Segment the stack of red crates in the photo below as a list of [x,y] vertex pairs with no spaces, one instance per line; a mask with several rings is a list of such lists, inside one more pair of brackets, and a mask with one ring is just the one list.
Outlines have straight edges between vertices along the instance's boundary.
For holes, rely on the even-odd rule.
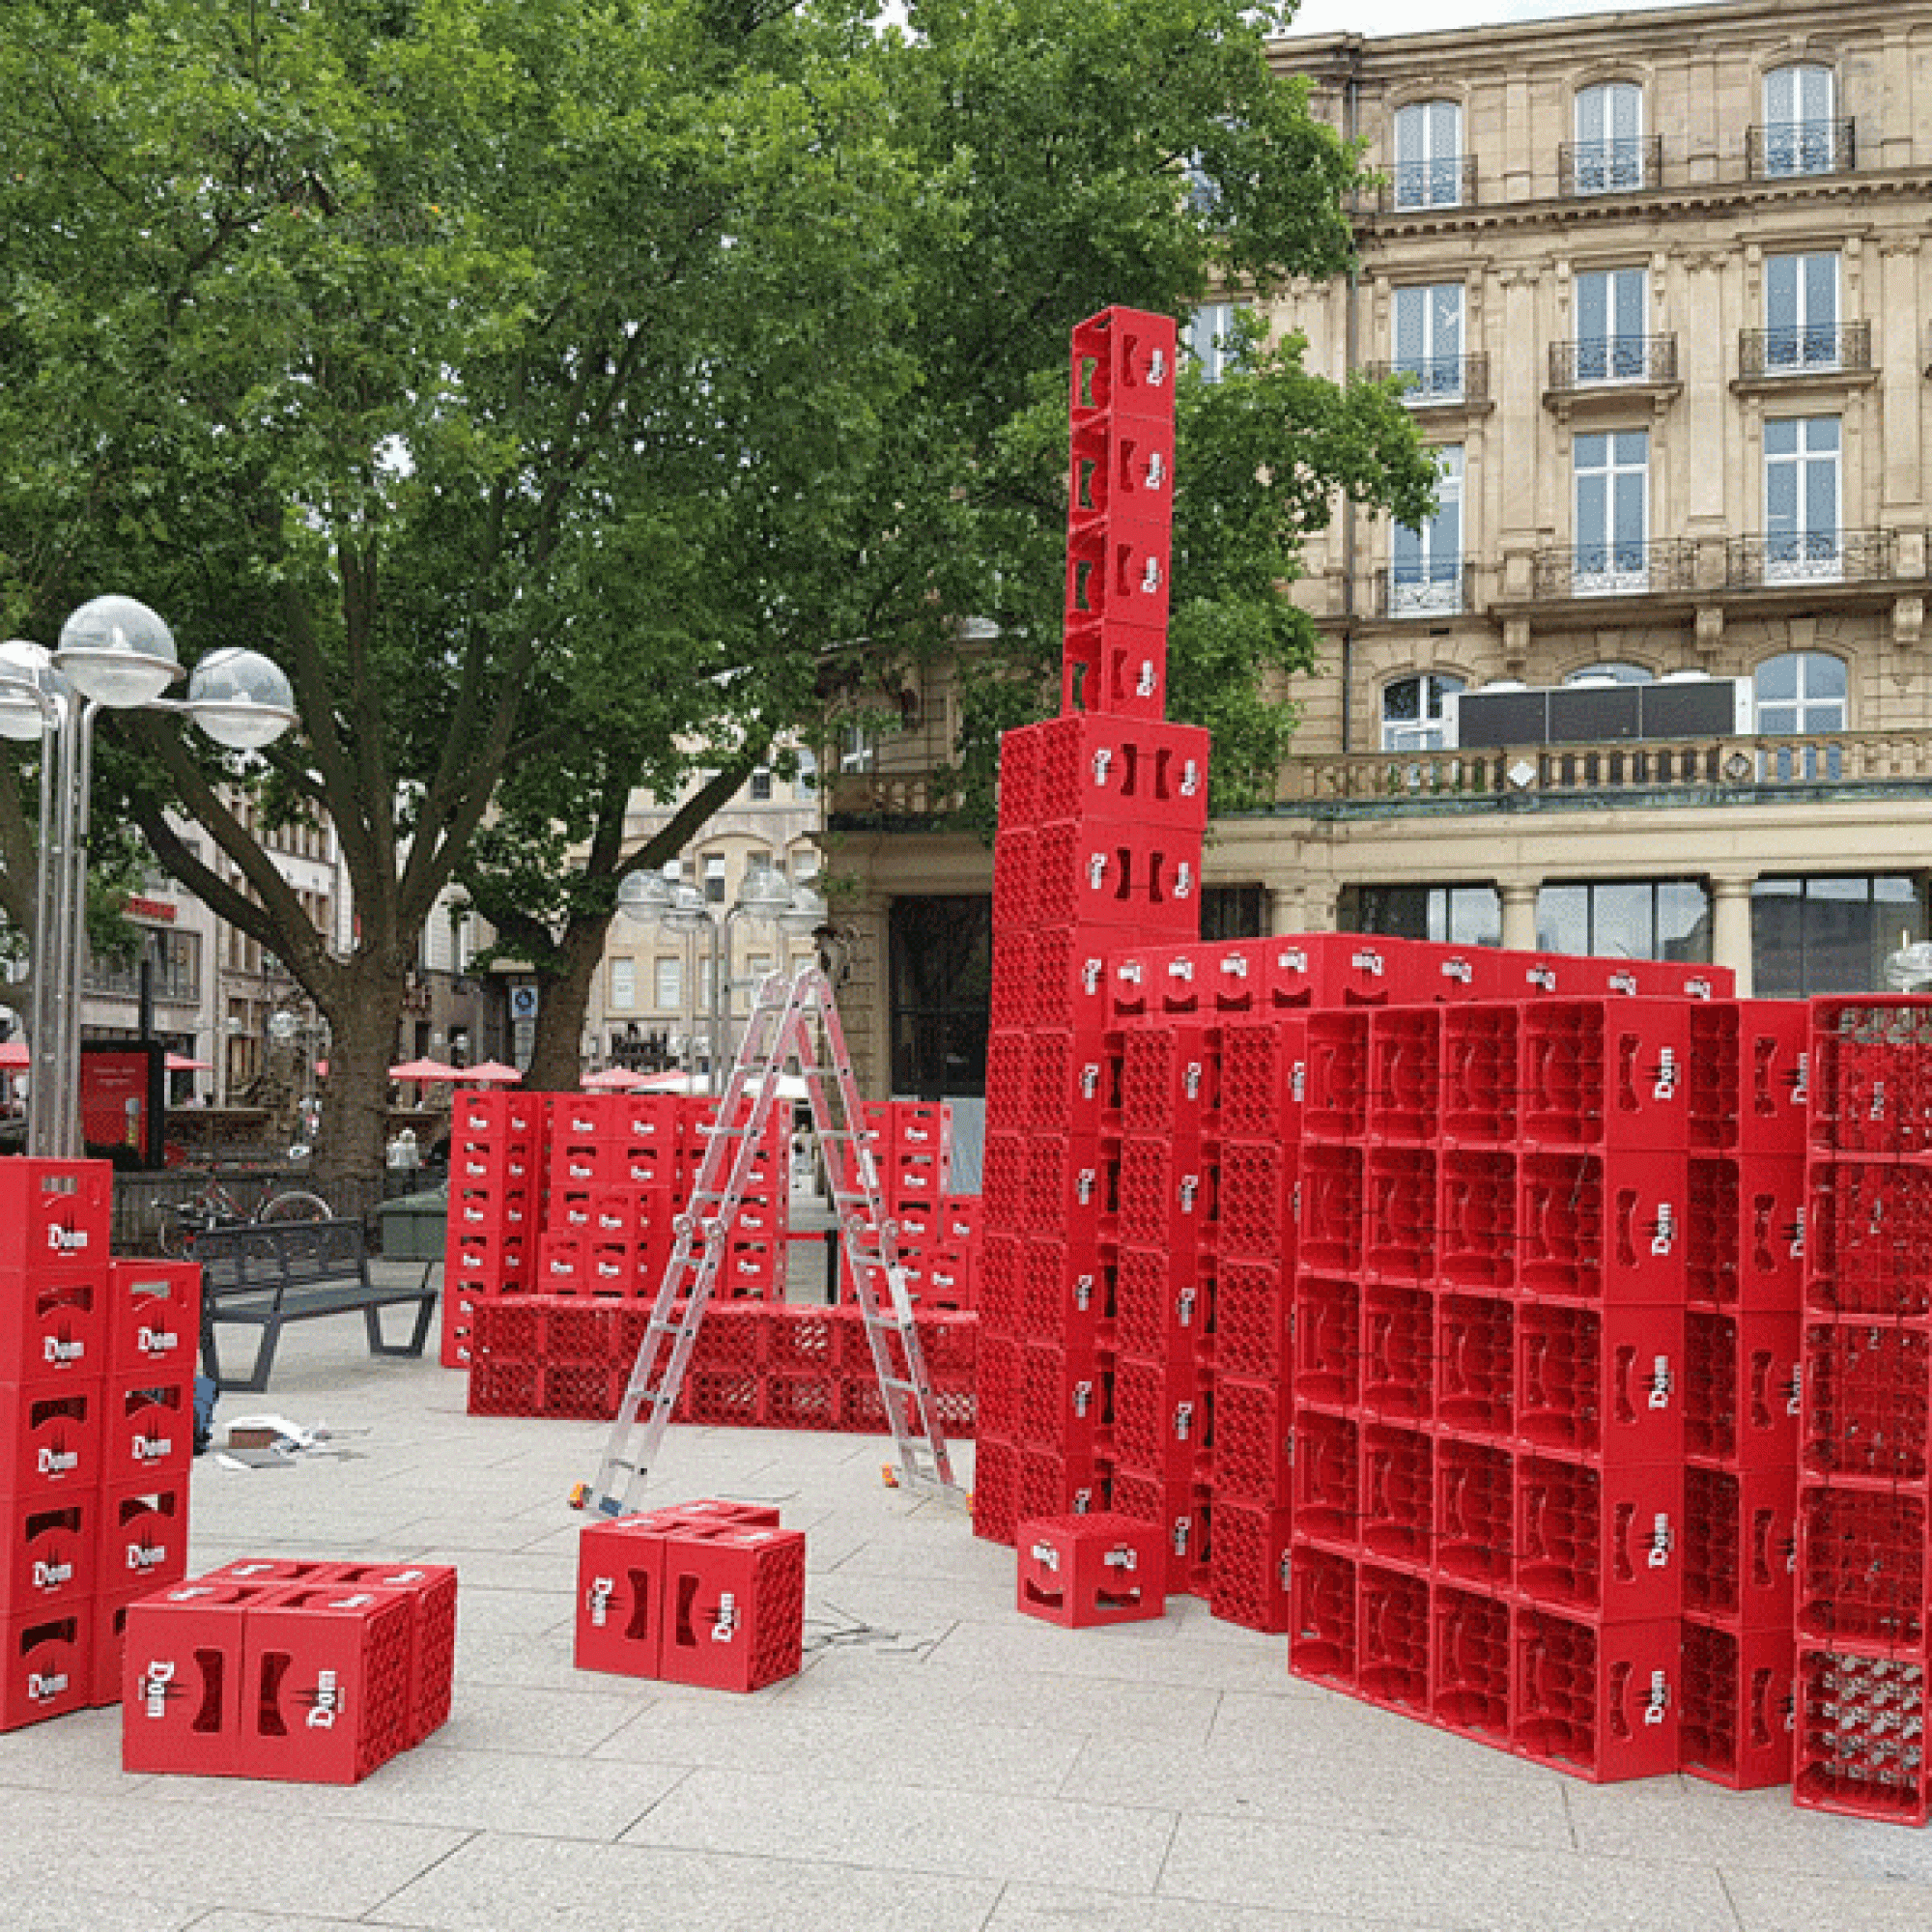
[[1792,1779],[1793,1565],[1797,1482],[1808,1011],[1797,1003],[1742,1000],[1690,1009],[1690,1148],[1684,1407],[1686,1484],[1681,1753],[1684,1770],[1737,1789],[1781,1784]]
[[[944,1102],[891,1100],[864,1103],[861,1132],[873,1163],[873,1178],[886,1212],[895,1225],[897,1257],[905,1271],[907,1292],[918,1305],[967,1309],[975,1305],[978,1232],[978,1199],[949,1193],[953,1131],[952,1108]],[[849,1301],[855,1293],[850,1255],[840,1255],[840,1299]],[[856,1185],[858,1148],[841,1149],[842,1179],[848,1187]]]
[[1115,1099],[1104,978],[1108,954],[1128,945],[1197,937],[1201,852],[1207,813],[1208,734],[1164,722],[1174,433],[1175,327],[1171,320],[1112,308],[1073,331],[1065,670],[1061,716],[1005,737],[994,884],[994,971],[984,1164],[980,1430],[974,1517],[980,1534],[1010,1542],[1018,1521],[1104,1507],[1114,1375],[1113,1275],[1101,1253],[1103,1227],[1115,1208],[1117,1153],[1104,1134]]
[[517,1093],[459,1091],[453,1104],[440,1359],[445,1366],[465,1366],[469,1360],[474,1309],[479,1298],[528,1292],[535,1279],[544,1190],[544,1097]]
[[1928,1771],[1928,1501],[1932,1499],[1932,1000],[1861,996],[1813,1002],[1811,1125],[1804,1292],[1804,1351],[1797,1572],[1796,1800],[1804,1806],[1923,1825],[1932,1806],[1932,1771]]
[[130,1601],[184,1573],[193,1434],[192,1381],[198,1334],[199,1276],[191,1264],[109,1262],[111,1170],[107,1163],[21,1159],[0,1161],[0,1505],[8,1545],[0,1577],[0,1731],[119,1698],[119,1633]]

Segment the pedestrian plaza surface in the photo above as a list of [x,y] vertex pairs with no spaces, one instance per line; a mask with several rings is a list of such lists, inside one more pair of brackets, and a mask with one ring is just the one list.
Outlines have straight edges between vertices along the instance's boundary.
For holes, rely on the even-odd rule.
[[204,1457],[193,1473],[191,1574],[246,1554],[426,1560],[460,1568],[455,1712],[442,1731],[353,1788],[122,1774],[119,1709],[89,1712],[0,1737],[0,1926],[52,1932],[314,1932],[346,1925],[581,1932],[689,1927],[710,1932],[1925,1932],[1932,1927],[1932,1838],[1922,1832],[1795,1811],[1784,1790],[1738,1796],[1685,1777],[1597,1788],[1291,1679],[1285,1641],[1216,1623],[1194,1599],[1172,1600],[1164,1621],[1072,1633],[1016,1613],[1013,1551],[973,1539],[964,1512],[884,1486],[885,1438],[678,1428],[667,1435],[649,1500],[723,1495],[773,1502],[808,1538],[807,1658],[802,1675],[754,1696],[577,1672],[571,1662],[578,1517],[565,1496],[597,1469],[606,1426],[468,1416],[464,1375],[425,1362],[368,1358],[359,1321],[301,1323],[285,1337],[269,1396],[226,1395],[217,1423],[264,1410],[337,1431],[342,1457],[233,1472]]

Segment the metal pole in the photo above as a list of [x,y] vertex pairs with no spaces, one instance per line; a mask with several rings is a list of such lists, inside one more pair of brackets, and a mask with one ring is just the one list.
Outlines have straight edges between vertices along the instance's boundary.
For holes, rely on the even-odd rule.
[[72,699],[37,691],[43,716],[40,783],[40,846],[37,869],[35,929],[34,987],[30,1014],[30,1075],[28,1104],[28,1151],[37,1158],[53,1158],[56,1059],[53,1046],[56,1025],[58,939],[56,902],[59,839],[57,765],[62,761]]
[[78,1106],[80,978],[84,925],[86,795],[96,700],[67,697],[56,742],[59,767],[50,834],[43,833],[44,921],[38,939],[30,1139],[40,1157],[75,1160],[84,1152]]

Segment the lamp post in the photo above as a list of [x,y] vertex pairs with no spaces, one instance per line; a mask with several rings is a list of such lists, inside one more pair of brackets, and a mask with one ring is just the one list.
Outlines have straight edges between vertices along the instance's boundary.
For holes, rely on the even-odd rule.
[[[788,934],[810,933],[826,918],[824,899],[809,885],[791,883],[768,861],[760,859],[748,866],[737,899],[720,922],[696,887],[672,884],[659,873],[638,871],[625,875],[618,885],[617,911],[630,922],[681,935],[686,941],[687,980],[692,984],[692,1035],[696,1035],[700,1009],[706,1021],[709,1042],[708,1092],[721,1092],[722,1069],[731,1051],[731,938],[739,921],[773,922]],[[708,980],[702,996],[697,993],[695,967],[701,935]]]
[[195,669],[185,702],[161,696],[183,674],[174,639],[160,616],[132,599],[111,595],[94,599],[68,617],[54,652],[18,640],[0,647],[0,734],[24,742],[42,739],[42,838],[36,899],[37,922],[28,1151],[40,1157],[78,1158],[84,1151],[79,1091],[81,966],[84,943],[86,857],[93,735],[99,710],[158,709],[185,713],[221,747],[255,752],[275,741],[295,721],[291,688],[280,668],[257,652],[230,648],[210,653]]

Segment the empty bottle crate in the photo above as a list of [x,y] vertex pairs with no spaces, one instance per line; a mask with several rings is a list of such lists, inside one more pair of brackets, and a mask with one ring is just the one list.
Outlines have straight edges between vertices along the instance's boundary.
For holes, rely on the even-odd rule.
[[1512,1653],[1509,1606],[1493,1597],[1438,1583],[1433,1593],[1431,1718],[1439,1726],[1499,1748],[1508,1748],[1510,1741]]
[[1305,1028],[1295,1015],[1258,1013],[1254,1016],[1236,1016],[1223,1022],[1221,1047],[1221,1108],[1223,1132],[1231,1136],[1268,1136],[1291,1142],[1299,1137],[1305,1078]]
[[1680,1752],[1684,1771],[1735,1790],[1761,1789],[1793,1781],[1795,1644],[1788,1623],[1782,1628],[1740,1630],[1687,1616],[1682,1632]]
[[1291,1558],[1290,1670],[1296,1676],[1352,1690],[1356,1682],[1357,1563],[1345,1555],[1303,1546],[1298,1535]]
[[[1336,1409],[1353,1408],[1360,1401],[1362,1355],[1360,1290],[1352,1280],[1303,1273],[1296,1281],[1294,1293],[1293,1346],[1293,1386],[1296,1399]],[[1236,1269],[1224,1267],[1220,1299],[1217,1361],[1226,1364],[1239,1356],[1250,1372],[1268,1373],[1269,1364],[1253,1365],[1258,1350],[1234,1340],[1260,1330],[1260,1321],[1244,1322],[1236,1302]],[[1264,1311],[1270,1308],[1265,1289],[1255,1296]],[[1273,1331],[1278,1349],[1284,1336],[1279,1327]]]
[[1508,1145],[1517,1141],[1520,1094],[1517,1011],[1513,1004],[1446,1009],[1442,1018],[1442,1064],[1441,1137],[1445,1147]]
[[1485,1296],[1443,1293],[1436,1296],[1435,1414],[1444,1428],[1507,1439],[1513,1433],[1517,1307],[1509,1301]]
[[1515,1435],[1523,1446],[1571,1452],[1610,1464],[1680,1463],[1684,1453],[1685,1315],[1681,1309],[1663,1306],[1612,1306],[1600,1309],[1572,1304],[1523,1301],[1518,1308],[1516,1324]]
[[1180,1137],[1198,1136],[1218,1115],[1219,1056],[1217,1032],[1204,1025],[1151,1022],[1122,1032],[1119,1084],[1119,1130],[1124,1134],[1149,1134]]
[[1515,1611],[1512,1747],[1520,1754],[1600,1783],[1675,1772],[1679,1757],[1681,1637],[1677,1618],[1626,1622],[1597,1622],[1524,1606]]
[[1383,1279],[1433,1283],[1438,1274],[1436,1176],[1436,1154],[1429,1148],[1370,1144],[1364,1165],[1365,1228],[1363,1260],[1370,1275]]
[[1357,1585],[1355,1693],[1364,1699],[1406,1715],[1426,1718],[1429,1712],[1432,1626],[1429,1584],[1423,1577],[1364,1561],[1358,1567]]
[[1932,1336],[1923,1328],[1885,1321],[1808,1321],[1804,1326],[1802,1466],[1807,1479],[1868,1478],[1922,1489],[1932,1472],[1927,1451],[1932,1451]]
[[1683,1003],[1654,1000],[1559,1000],[1526,1003],[1521,1009],[1519,1067],[1522,1085],[1518,1126],[1524,1141],[1545,1147],[1624,1148],[1648,1151],[1686,1147],[1688,1130],[1686,1065],[1689,1049],[1689,1017]]
[[1928,1556],[1925,1496],[1882,1489],[1829,1488],[1807,1483],[1800,1486],[1796,1629],[1803,1643],[1882,1647],[1911,1658],[1924,1656]]
[[1293,1526],[1297,1549],[1307,1540],[1351,1550],[1358,1546],[1361,1516],[1359,1495],[1360,1435],[1358,1425],[1352,1419],[1302,1406],[1296,1411],[1293,1466]]
[[1362,1328],[1359,1406],[1363,1415],[1427,1421],[1431,1417],[1434,1386],[1435,1297],[1429,1289],[1373,1282],[1362,1289]]
[[1918,1321],[1932,1313],[1932,1166],[1886,1160],[1815,1159],[1810,1167],[1805,1233],[1804,1308],[1810,1312]]
[[1217,1492],[1208,1592],[1209,1609],[1217,1619],[1264,1634],[1280,1634],[1289,1630],[1291,1514],[1286,1508],[1268,1509],[1229,1501]]
[[1926,1764],[1927,1673],[1923,1661],[1847,1648],[1811,1646],[1800,1641],[1797,1657],[1794,1800],[1801,1807],[1923,1827],[1932,1811],[1932,1778]]
[[1800,1321],[1795,1314],[1721,1314],[1691,1308],[1685,1315],[1684,1417],[1686,1453],[1712,1462],[1756,1467],[1792,1467],[1797,1461],[1801,1401]]
[[1305,1136],[1327,1141],[1358,1143],[1366,1136],[1370,1087],[1368,1013],[1319,1008],[1307,1015],[1302,1125]]
[[1501,1592],[1512,1584],[1515,1548],[1514,1458],[1503,1447],[1440,1434],[1435,1443],[1434,1564],[1438,1575],[1463,1584]]
[[1360,1433],[1361,1455],[1359,1546],[1365,1555],[1426,1569],[1431,1562],[1435,1537],[1435,1446],[1428,1430],[1365,1420]]
[[1439,1195],[1437,1209],[1439,1275],[1443,1285],[1507,1293],[1515,1285],[1518,1260],[1516,1158],[1511,1151],[1447,1148],[1439,1156]]
[[1520,1599],[1540,1605],[1609,1619],[1637,1620],[1679,1615],[1682,1607],[1684,1479],[1681,1465],[1645,1465],[1608,1470],[1526,1453],[1516,1460],[1516,1590]]
[[1369,1027],[1369,1079],[1368,1132],[1377,1139],[1413,1144],[1434,1142],[1440,1129],[1442,1017],[1435,1007],[1400,1007],[1375,1011]]
[[1167,1558],[1160,1525],[1110,1512],[1026,1520],[1017,1527],[1019,1611],[1071,1630],[1159,1619],[1165,1610]]
[[1791,1469],[1714,1469],[1692,1464],[1684,1471],[1684,1600],[1687,1610],[1737,1629],[1791,1629],[1796,1553],[1796,1472]]

